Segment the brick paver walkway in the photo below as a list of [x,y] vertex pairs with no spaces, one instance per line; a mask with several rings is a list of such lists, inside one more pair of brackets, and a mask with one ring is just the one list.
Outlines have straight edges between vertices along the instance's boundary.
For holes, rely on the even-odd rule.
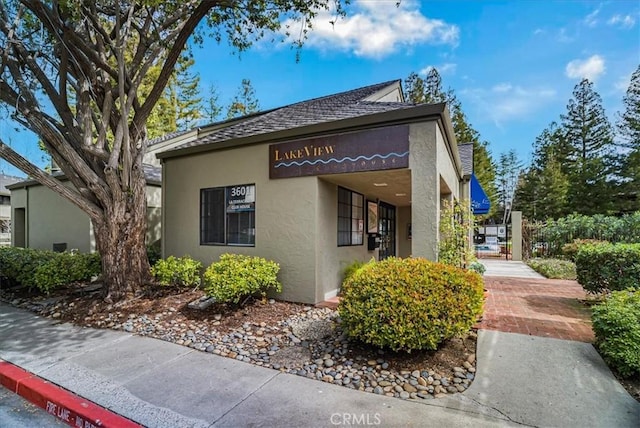
[[586,295],[581,286],[575,281],[502,277],[485,277],[485,288],[488,290],[483,319],[474,327],[484,329],[587,342],[593,342],[594,338],[590,320],[590,310],[577,299],[584,299]]

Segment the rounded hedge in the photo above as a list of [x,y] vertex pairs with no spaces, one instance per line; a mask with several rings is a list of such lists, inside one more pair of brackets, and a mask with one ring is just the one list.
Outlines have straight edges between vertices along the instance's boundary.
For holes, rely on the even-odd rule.
[[338,309],[345,332],[350,337],[375,346],[407,351],[425,349],[434,350],[444,341],[469,330],[474,324],[482,312],[484,292],[482,278],[479,274],[421,258],[389,258],[382,261],[365,265],[344,282],[342,290],[342,298]]

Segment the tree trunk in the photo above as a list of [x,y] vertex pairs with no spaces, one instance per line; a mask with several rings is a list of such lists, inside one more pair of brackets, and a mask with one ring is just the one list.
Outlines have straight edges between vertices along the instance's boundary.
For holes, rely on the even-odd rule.
[[146,213],[146,182],[142,169],[136,169],[131,180],[133,188],[126,192],[120,191],[114,194],[113,204],[105,209],[105,214],[99,221],[93,221],[94,230],[97,248],[102,260],[102,274],[105,287],[105,301],[112,303],[126,298],[129,293],[134,294],[138,292],[143,284],[148,283],[150,279],[150,272],[145,243],[147,222]]

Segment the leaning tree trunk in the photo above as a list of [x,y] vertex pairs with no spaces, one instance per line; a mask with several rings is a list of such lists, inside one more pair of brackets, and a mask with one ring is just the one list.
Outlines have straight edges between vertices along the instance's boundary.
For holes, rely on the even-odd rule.
[[142,171],[136,169],[134,173],[136,176],[131,178],[132,188],[127,191],[116,191],[113,198],[113,204],[105,208],[105,215],[97,221],[93,221],[97,249],[101,256],[102,264],[102,274],[105,287],[105,301],[110,303],[125,299],[130,293],[134,294],[140,290],[141,286],[150,280],[149,265],[146,250],[145,240],[147,223],[146,210],[146,182]]

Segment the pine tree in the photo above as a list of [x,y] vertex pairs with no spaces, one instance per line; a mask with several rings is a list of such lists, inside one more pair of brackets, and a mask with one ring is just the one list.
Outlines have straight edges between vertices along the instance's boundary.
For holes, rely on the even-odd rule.
[[217,89],[213,84],[209,86],[208,96],[204,104],[204,112],[205,114],[203,118],[208,123],[213,123],[219,120],[220,116],[222,112],[223,108],[219,103],[220,95]]
[[522,163],[518,158],[514,148],[508,152],[501,154],[497,169],[497,196],[499,203],[501,216],[498,220],[503,224],[507,219],[508,214],[512,208],[516,190],[522,170]]
[[625,141],[624,146],[635,151],[640,151],[640,64],[632,75],[630,83],[625,95],[623,98],[624,112],[620,113],[617,127],[620,135]]
[[227,110],[227,119],[229,119],[244,116],[259,111],[260,108],[258,99],[256,97],[255,91],[249,79],[242,79],[241,85],[229,106]]
[[194,65],[195,61],[191,58],[184,58],[178,62],[174,78],[170,81],[170,85],[175,92],[176,100],[175,104],[176,110],[177,130],[187,130],[193,128],[203,116],[201,111],[203,100],[200,95],[201,91],[200,86],[200,77],[198,73],[191,73],[189,68]]
[[640,64],[632,75],[630,83],[623,100],[624,112],[618,114],[617,131],[623,142],[622,145],[623,149],[618,158],[618,169],[621,180],[619,196],[616,200],[616,212],[631,212],[640,210]]
[[446,102],[448,107],[454,131],[458,144],[473,143],[474,159],[474,173],[491,201],[491,208],[488,217],[495,213],[497,203],[496,194],[495,175],[496,167],[488,147],[488,142],[480,140],[480,135],[468,121],[460,102],[451,88],[445,91],[442,86],[442,79],[436,68],[430,68],[425,80],[415,73],[411,73],[405,81],[405,93],[409,102],[418,103],[437,103]]
[[570,183],[568,194],[569,208],[578,213],[589,215],[608,212],[612,208],[613,192],[611,184],[607,182],[609,171],[608,164],[611,158],[613,141],[613,130],[605,114],[599,94],[593,88],[593,84],[587,79],[583,79],[574,89],[572,98],[567,106],[567,113],[561,116],[563,129],[570,151],[568,158],[570,169],[568,176]]

